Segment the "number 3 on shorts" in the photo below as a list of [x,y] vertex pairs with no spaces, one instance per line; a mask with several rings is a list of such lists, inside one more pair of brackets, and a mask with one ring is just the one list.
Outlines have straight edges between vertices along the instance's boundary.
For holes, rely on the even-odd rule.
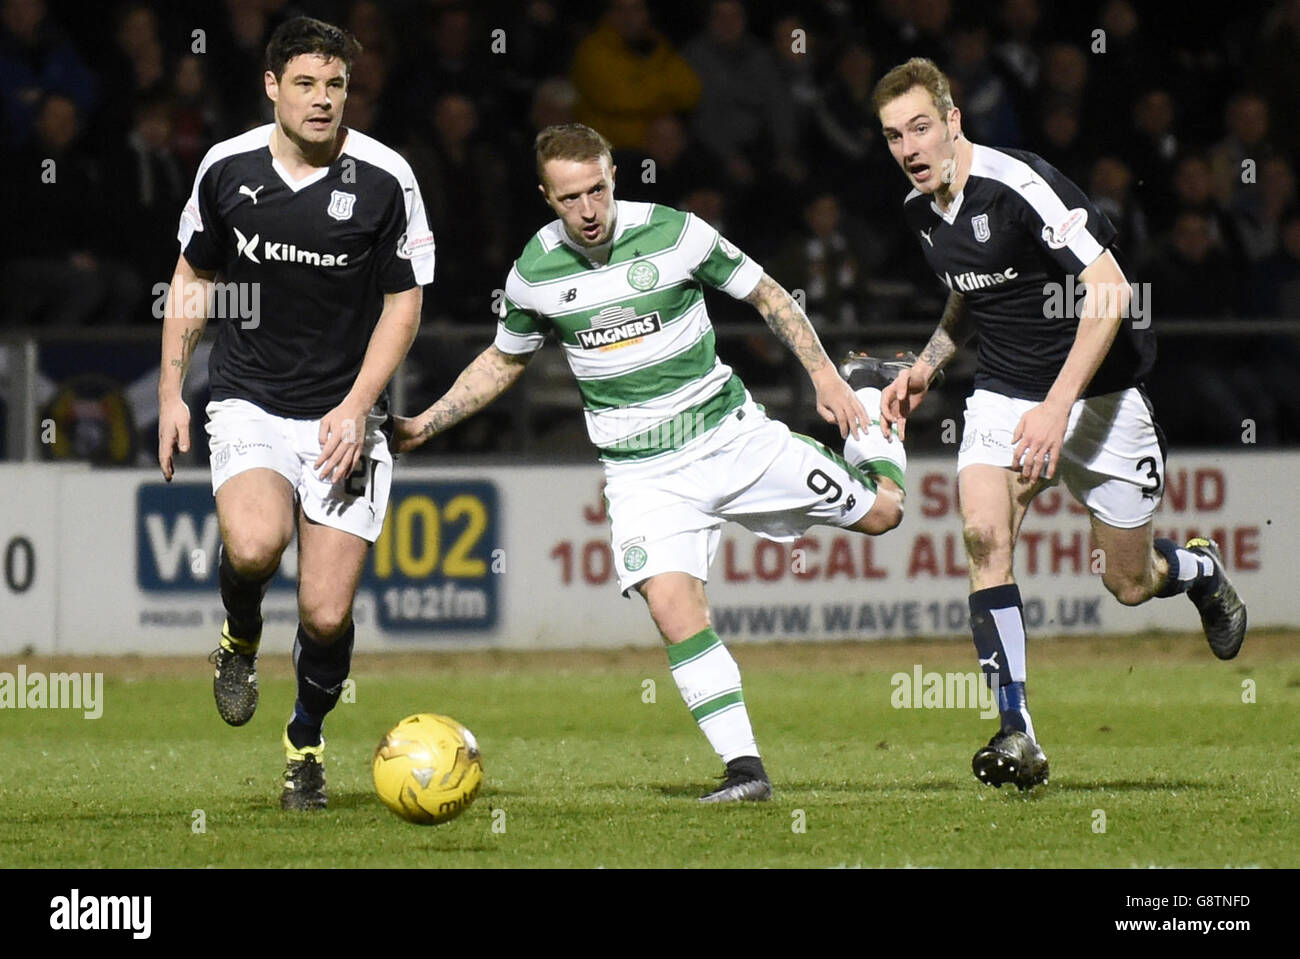
[[344,490],[347,495],[355,497],[366,496],[373,502],[374,496],[374,478],[377,461],[362,454],[354,469],[345,480]]
[[1139,472],[1146,470],[1146,478],[1151,480],[1151,485],[1142,487],[1142,492],[1147,495],[1154,495],[1160,492],[1162,482],[1156,459],[1149,456],[1139,460],[1136,467]]

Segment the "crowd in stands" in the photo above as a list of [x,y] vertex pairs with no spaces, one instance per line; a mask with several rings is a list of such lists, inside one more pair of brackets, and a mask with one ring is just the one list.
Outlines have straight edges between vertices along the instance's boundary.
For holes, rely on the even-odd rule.
[[[928,271],[900,216],[906,184],[881,137],[870,94],[881,73],[911,56],[929,56],[948,72],[967,136],[977,143],[1036,151],[1078,183],[1112,217],[1129,278],[1148,283],[1158,332],[1191,321],[1300,317],[1300,217],[1295,174],[1300,134],[1300,0],[1238,5],[1210,12],[1116,0],[1064,4],[1035,0],[388,0],[184,0],[90,4],[52,0],[0,0],[0,133],[7,228],[0,242],[0,328],[157,323],[149,308],[152,286],[171,277],[177,217],[209,145],[271,119],[262,79],[265,40],[280,21],[303,12],[347,26],[365,47],[352,72],[344,122],[401,150],[417,174],[438,246],[438,277],[425,299],[425,321],[490,326],[493,295],[527,237],[550,217],[538,194],[530,143],[546,124],[577,119],[600,129],[614,144],[618,196],[687,208],[717,226],[788,288],[803,290],[807,311],[822,334],[848,340],[877,321],[935,320],[946,291]],[[1229,439],[1242,416],[1254,416],[1265,441],[1300,442],[1294,336],[1207,339],[1175,336],[1161,339],[1164,377],[1205,379],[1214,439]],[[779,354],[757,348],[737,365],[754,378],[794,375]],[[1205,410],[1170,410],[1157,399],[1172,434],[1206,435]],[[717,302],[718,324],[756,322],[747,307]]]

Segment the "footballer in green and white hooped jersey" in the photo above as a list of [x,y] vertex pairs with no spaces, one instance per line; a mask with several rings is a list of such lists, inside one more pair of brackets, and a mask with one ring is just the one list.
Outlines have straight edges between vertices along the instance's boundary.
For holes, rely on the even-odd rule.
[[[409,449],[480,408],[509,386],[551,332],[564,351],[584,400],[587,429],[604,465],[613,550],[622,591],[640,591],[667,645],[674,679],[699,726],[728,768],[725,780],[705,801],[762,800],[771,795],[743,698],[738,667],[711,627],[704,587],[725,521],[735,521],[771,540],[793,540],[818,523],[874,534],[885,532],[901,520],[905,461],[901,443],[867,427],[879,420],[879,390],[852,391],[831,364],[801,309],[761,267],[697,216],[656,204],[615,201],[608,143],[590,128],[572,124],[544,129],[536,142],[543,197],[559,217],[532,236],[509,274],[495,341],[461,376],[446,395],[416,419],[397,418],[398,449]],[[719,358],[701,287],[706,284],[752,304],[799,358],[816,386],[819,413],[847,436],[846,458],[766,417],[737,376]]]

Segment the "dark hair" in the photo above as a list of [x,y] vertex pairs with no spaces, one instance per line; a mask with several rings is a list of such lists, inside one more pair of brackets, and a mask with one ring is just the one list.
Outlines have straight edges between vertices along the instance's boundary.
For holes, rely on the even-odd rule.
[[266,48],[266,69],[273,73],[278,80],[282,77],[286,66],[294,57],[305,54],[317,54],[328,59],[337,57],[343,61],[346,71],[350,73],[352,64],[362,51],[361,44],[348,32],[336,26],[314,18],[299,16],[286,21],[275,30]]

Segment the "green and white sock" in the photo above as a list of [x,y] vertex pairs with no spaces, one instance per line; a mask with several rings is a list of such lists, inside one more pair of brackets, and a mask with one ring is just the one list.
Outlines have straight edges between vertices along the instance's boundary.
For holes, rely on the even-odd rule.
[[686,704],[706,737],[725,764],[738,757],[759,755],[743,696],[739,668],[712,628],[707,628],[684,641],[666,648],[673,677]]
[[904,489],[907,460],[903,444],[897,437],[897,428],[893,430],[894,437],[892,441],[886,439],[879,428],[881,391],[875,388],[863,388],[855,391],[872,418],[872,428],[864,431],[860,438],[850,434],[845,443],[844,456],[846,461],[867,473],[887,477],[900,487]]

